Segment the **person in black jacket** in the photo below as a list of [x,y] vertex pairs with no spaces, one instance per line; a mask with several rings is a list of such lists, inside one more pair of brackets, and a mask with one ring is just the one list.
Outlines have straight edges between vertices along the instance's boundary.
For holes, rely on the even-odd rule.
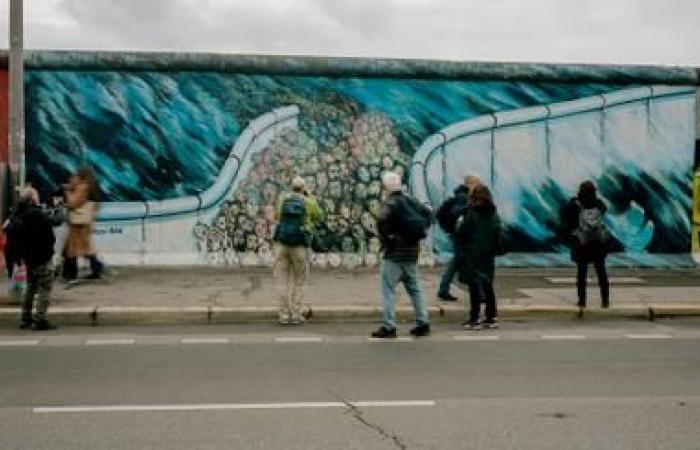
[[[414,308],[416,325],[410,332],[415,338],[431,334],[427,307],[418,274],[418,259],[421,239],[430,224],[432,213],[430,209],[413,198],[403,194],[400,176],[393,172],[388,172],[383,175],[382,180],[387,196],[377,219],[377,227],[383,247],[383,257],[380,272],[383,306],[383,325],[371,335],[375,338],[396,338],[395,289],[398,282],[403,282]],[[410,223],[417,223],[412,220],[406,220],[410,217],[420,223],[416,228],[410,227],[412,231],[408,231]],[[418,228],[417,233],[412,232]]]
[[[16,237],[19,241],[17,245],[19,260],[25,264],[27,269],[27,287],[24,297],[22,308],[20,329],[32,328],[34,330],[47,330],[55,328],[46,318],[54,278],[53,259],[55,239],[53,230],[53,226],[58,226],[63,222],[62,208],[44,210],[39,204],[39,194],[34,188],[28,187],[23,190],[15,213],[20,222],[19,229]],[[32,312],[34,304],[34,298],[38,293],[38,300],[33,317]]]
[[[462,324],[465,329],[478,330],[482,328],[498,328],[496,299],[493,285],[495,276],[495,257],[503,253],[502,249],[501,222],[490,191],[486,186],[479,184],[471,189],[469,199],[469,207],[458,223],[455,234],[456,252],[456,261],[459,282],[462,286],[466,286],[470,296],[470,310],[467,320]],[[480,321],[480,304],[485,302],[485,321]]]
[[[453,251],[456,255],[455,232],[456,220],[465,213],[469,206],[469,194],[470,190],[482,182],[477,176],[469,175],[464,178],[464,182],[455,189],[453,196],[446,200],[437,211],[436,216],[441,227],[449,236],[452,243]],[[456,256],[454,256],[445,266],[438,289],[437,298],[443,301],[456,301],[457,297],[453,296],[450,292],[450,287],[457,272]]]
[[586,289],[588,264],[593,263],[597,276],[601,294],[602,308],[609,308],[609,285],[605,262],[611,237],[603,222],[604,215],[607,209],[603,202],[597,196],[595,184],[588,180],[580,184],[578,194],[568,202],[562,210],[561,219],[564,237],[569,243],[571,247],[571,258],[577,265],[577,280],[578,306],[582,311],[586,306]]

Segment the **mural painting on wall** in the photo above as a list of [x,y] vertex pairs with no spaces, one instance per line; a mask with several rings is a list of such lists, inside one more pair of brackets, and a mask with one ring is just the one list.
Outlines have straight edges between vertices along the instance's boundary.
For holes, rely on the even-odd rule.
[[[318,230],[312,261],[318,267],[352,267],[377,265],[379,248],[375,219],[381,203],[381,172],[397,170],[420,198],[437,207],[467,173],[477,174],[492,187],[507,227],[510,258],[527,255],[526,263],[552,265],[566,261],[567,250],[557,231],[557,212],[583,179],[593,178],[610,208],[609,228],[628,248],[623,258],[634,263],[656,265],[675,255],[687,255],[690,247],[694,126],[694,95],[662,88],[587,84],[481,81],[408,80],[215,74],[35,72],[29,74],[28,137],[30,176],[45,191],[84,162],[96,167],[104,197],[114,202],[175,198],[200,192],[211,185],[237,138],[252,120],[276,108],[295,104],[299,109],[297,127],[281,129],[250,157],[251,165],[237,173],[233,191],[217,205],[214,213],[202,216],[187,235],[172,238],[190,240],[206,261],[217,264],[271,265],[274,230],[274,204],[296,175],[303,176],[327,216],[324,225]],[[421,263],[429,266],[452,251],[443,235],[437,230],[424,245]],[[535,115],[537,105],[545,105],[546,119]],[[421,165],[416,165],[418,148],[425,154]],[[443,140],[432,146],[428,144],[436,134]],[[499,124],[478,128],[490,120]],[[589,105],[601,98],[601,107]]]

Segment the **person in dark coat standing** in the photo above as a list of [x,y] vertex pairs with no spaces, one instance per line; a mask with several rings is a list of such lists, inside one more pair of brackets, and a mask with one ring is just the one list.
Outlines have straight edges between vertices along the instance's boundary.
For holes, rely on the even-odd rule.
[[[466,329],[475,330],[485,328],[498,328],[496,299],[493,284],[495,273],[495,256],[502,253],[501,222],[490,192],[486,186],[480,184],[471,189],[469,197],[469,207],[464,215],[459,219],[455,235],[458,278],[460,284],[467,287],[470,299],[470,310],[467,320],[462,324]],[[480,322],[480,306],[481,302],[485,303],[485,320]]]
[[604,224],[603,219],[607,208],[597,195],[596,185],[591,181],[587,180],[580,184],[578,194],[567,203],[563,209],[561,215],[562,230],[564,237],[571,246],[571,260],[577,264],[577,281],[578,307],[582,309],[586,308],[586,289],[588,264],[593,263],[597,275],[601,296],[601,308],[609,308],[609,285],[605,262],[611,237]]
[[[453,196],[448,199],[441,205],[436,214],[439,223],[452,242],[453,252],[454,254],[455,242],[454,237],[456,222],[459,217],[465,213],[469,203],[469,193],[472,188],[481,183],[480,179],[476,176],[472,175],[468,175],[464,178],[464,182],[455,189]],[[443,272],[437,294],[438,299],[445,301],[456,301],[457,297],[453,296],[450,292],[450,287],[457,272],[456,258],[454,256],[446,265]]]
[[429,316],[418,272],[418,260],[420,249],[420,238],[407,237],[406,220],[410,209],[413,214],[421,217],[420,223],[425,226],[423,232],[429,226],[432,213],[428,207],[402,192],[401,176],[394,172],[386,172],[382,177],[382,182],[387,195],[377,219],[377,228],[382,242],[383,254],[380,273],[382,300],[383,322],[380,328],[372,333],[372,338],[397,338],[396,326],[395,295],[396,284],[402,282],[413,304],[415,315],[416,326],[410,330],[410,334],[416,337],[429,336],[430,330]]
[[[25,329],[30,327],[34,330],[49,330],[55,328],[47,319],[47,314],[54,277],[53,260],[55,239],[52,227],[59,226],[64,220],[62,208],[44,210],[39,204],[39,195],[35,189],[29,187],[24,189],[21,195],[16,214],[21,222],[18,234],[18,258],[27,266],[27,288],[25,292],[22,308],[20,328]],[[32,313],[35,295],[38,299],[33,317]]]

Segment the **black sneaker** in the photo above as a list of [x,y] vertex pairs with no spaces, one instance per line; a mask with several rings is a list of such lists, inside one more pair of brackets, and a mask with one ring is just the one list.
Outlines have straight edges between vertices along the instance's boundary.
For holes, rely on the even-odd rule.
[[438,294],[437,296],[439,300],[453,302],[458,300],[458,298],[454,296],[449,293],[445,294]]
[[606,309],[608,309],[610,306],[609,301],[603,301],[601,304],[601,308]]
[[19,326],[19,329],[28,329],[32,328],[33,322],[32,320],[22,320]]
[[481,330],[482,328],[481,324],[479,321],[473,322],[469,321],[465,321],[462,325],[465,330],[474,330],[472,331]]
[[486,320],[482,322],[482,327],[485,329],[497,329],[499,328],[499,324],[497,319],[495,318],[490,320]]
[[380,339],[389,338],[395,338],[397,337],[396,328],[390,329],[383,326],[371,334],[372,339],[373,338],[382,338]]
[[55,330],[57,327],[49,322],[49,321],[45,319],[41,319],[34,322],[32,326],[32,330],[35,331],[42,331]]
[[410,330],[410,334],[416,337],[421,337],[428,336],[430,333],[430,325],[426,323],[417,326]]

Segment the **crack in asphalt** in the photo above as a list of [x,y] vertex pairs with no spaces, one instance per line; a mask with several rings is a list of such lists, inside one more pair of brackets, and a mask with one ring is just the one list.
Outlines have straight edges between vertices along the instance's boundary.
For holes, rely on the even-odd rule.
[[352,417],[365,426],[379,433],[383,438],[389,440],[395,444],[397,448],[405,450],[409,447],[402,441],[398,435],[389,432],[379,425],[370,422],[363,416],[363,412],[358,407],[339,395],[335,394],[333,395],[340,401],[345,404],[348,409],[344,412],[352,414]]

